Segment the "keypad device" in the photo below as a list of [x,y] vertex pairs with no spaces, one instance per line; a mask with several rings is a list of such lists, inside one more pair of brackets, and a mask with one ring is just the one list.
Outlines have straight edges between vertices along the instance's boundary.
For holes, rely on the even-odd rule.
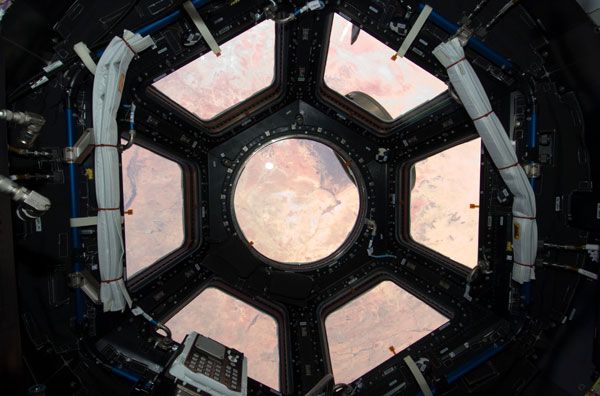
[[242,352],[225,346],[205,336],[192,332],[186,338],[182,352],[175,360],[169,372],[176,378],[180,380],[185,384],[216,395],[246,395],[247,381],[247,360]]

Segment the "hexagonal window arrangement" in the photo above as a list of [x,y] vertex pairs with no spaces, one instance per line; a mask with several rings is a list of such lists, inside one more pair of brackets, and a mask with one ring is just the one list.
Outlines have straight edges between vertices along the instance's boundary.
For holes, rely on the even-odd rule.
[[481,150],[481,138],[473,140],[453,147],[415,163],[410,198],[410,235],[414,241],[451,259],[470,268],[474,268],[478,261],[479,213]]
[[432,332],[450,320],[425,303],[391,281],[384,281],[362,294],[331,313],[325,318],[325,326],[330,359],[335,383],[350,383],[393,356],[394,352],[399,352]]
[[204,290],[165,324],[172,330],[174,341],[182,342],[187,333],[194,331],[228,346],[243,352],[248,359],[248,376],[276,390],[280,389],[279,343],[277,322],[273,317],[242,301],[214,287],[210,287]]
[[260,91],[270,86],[274,80],[275,32],[274,21],[267,20],[255,26],[220,46],[222,53],[217,57],[212,51],[185,65],[154,83],[153,87],[183,108],[203,120],[208,120],[213,118]]
[[343,158],[339,151],[322,142],[304,138],[288,138],[266,144],[250,156],[243,165],[236,183],[233,195],[234,216],[244,239],[261,255],[276,262],[301,266],[321,260],[333,255],[349,242],[349,236],[355,228],[359,216],[360,198],[358,183],[349,161]]
[[329,87],[385,121],[391,121],[427,102],[447,90],[446,84],[406,58],[399,58],[395,61],[390,60],[395,51],[364,31],[360,31],[357,40],[352,44],[352,32],[353,24],[338,14],[334,14],[324,78],[325,84]]
[[157,154],[150,150],[134,144],[130,149],[123,152],[122,157],[123,202],[125,211],[132,210],[132,215],[125,215],[126,269],[127,278],[131,278],[135,274],[182,246],[184,239],[183,180],[183,173],[181,167],[174,161]]

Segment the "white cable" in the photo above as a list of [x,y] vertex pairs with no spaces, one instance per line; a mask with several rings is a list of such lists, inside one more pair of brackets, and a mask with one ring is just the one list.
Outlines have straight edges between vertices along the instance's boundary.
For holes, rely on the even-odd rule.
[[450,81],[470,117],[472,118],[476,129],[481,137],[484,144],[505,183],[514,197],[513,202],[513,263],[512,279],[521,284],[535,279],[534,267],[537,250],[537,242],[536,205],[534,192],[523,169],[519,164],[514,148],[497,116],[493,111],[487,95],[481,83],[472,67],[466,58],[459,39],[455,37],[449,41],[441,44],[434,49],[433,53],[436,57],[447,69]]
[[119,140],[116,117],[120,104],[126,73],[134,54],[155,44],[149,36],[144,37],[125,31],[124,38],[114,37],[104,52],[97,65],[93,88],[93,117],[95,145],[95,175],[98,215],[97,235],[98,239],[98,256],[101,279],[100,297],[105,311],[123,311],[126,304],[131,307],[132,302],[125,285],[123,277],[123,264],[124,246],[122,234],[120,202],[121,198],[120,183],[119,156],[117,148]]

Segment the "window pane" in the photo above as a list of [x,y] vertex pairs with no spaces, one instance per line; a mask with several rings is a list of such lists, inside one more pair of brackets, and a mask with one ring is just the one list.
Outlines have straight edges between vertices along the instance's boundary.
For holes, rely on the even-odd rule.
[[139,146],[135,145],[122,153],[122,169],[124,209],[133,211],[132,215],[125,215],[126,266],[127,278],[152,264],[169,253],[179,248],[184,243],[184,231],[182,169],[177,163]]
[[277,324],[274,318],[255,308],[215,288],[207,288],[166,323],[172,331],[174,340],[181,342],[187,333],[194,331],[243,352],[248,359],[248,375],[254,379],[274,389],[279,390],[279,353]]
[[[386,109],[392,120],[402,115],[439,95],[447,89],[447,85],[406,58],[399,58],[395,61],[390,60],[395,51],[364,31],[361,31],[356,42],[351,44],[352,23],[335,13],[332,28],[324,79],[327,86],[341,94],[345,95],[355,92],[361,92],[370,96]],[[380,114],[375,114],[384,119]]]
[[184,108],[202,119],[209,119],[233,106],[272,84],[274,76],[275,29],[273,21],[268,20],[257,25],[220,46],[222,51],[219,57],[210,52],[191,62],[156,82],[152,85],[169,98]]
[[246,162],[235,187],[233,200],[236,220],[245,238],[258,252],[275,261],[291,264],[303,264],[318,261],[336,252],[347,240],[357,221],[359,209],[359,191],[351,171],[334,149],[322,143],[308,139],[289,138],[266,145],[253,154]]
[[448,319],[426,304],[391,281],[384,281],[327,316],[325,324],[333,374],[336,383],[350,383],[393,356],[392,348],[399,352],[446,323]]
[[451,259],[473,269],[477,265],[478,257],[479,203],[481,149],[481,140],[477,139],[451,148],[418,162],[414,166],[416,177],[410,200],[410,233],[413,240]]

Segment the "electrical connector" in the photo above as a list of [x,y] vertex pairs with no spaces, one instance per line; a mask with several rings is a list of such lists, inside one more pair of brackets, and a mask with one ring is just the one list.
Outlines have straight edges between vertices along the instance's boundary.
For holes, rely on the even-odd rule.
[[50,200],[42,195],[19,185],[7,177],[0,175],[0,192],[10,195],[13,201],[21,204],[17,210],[17,215],[21,220],[34,219],[39,217],[49,210],[51,206]]

